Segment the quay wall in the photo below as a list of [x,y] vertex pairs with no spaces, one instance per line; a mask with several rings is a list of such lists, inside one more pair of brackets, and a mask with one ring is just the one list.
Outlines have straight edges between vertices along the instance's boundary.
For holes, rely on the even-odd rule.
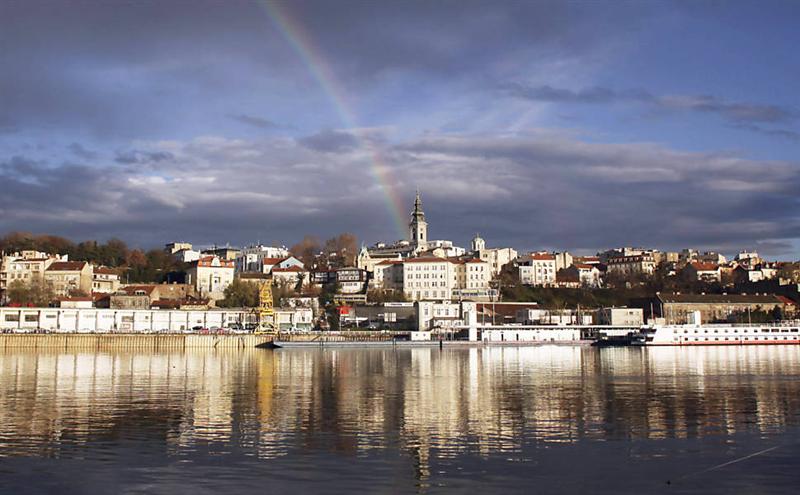
[[53,333],[49,334],[0,334],[0,350],[9,349],[72,349],[95,351],[128,349],[135,350],[160,351],[169,351],[199,348],[229,349],[234,348],[254,348],[272,341],[274,337],[266,335],[212,335],[150,334],[80,334]]
[[223,309],[199,310],[132,310],[85,308],[23,308],[1,307],[0,312],[0,330],[19,332],[45,330],[52,332],[107,333],[165,332],[174,333],[190,331],[195,327],[228,327],[234,324],[242,325],[254,323],[257,319],[256,314],[250,311]]

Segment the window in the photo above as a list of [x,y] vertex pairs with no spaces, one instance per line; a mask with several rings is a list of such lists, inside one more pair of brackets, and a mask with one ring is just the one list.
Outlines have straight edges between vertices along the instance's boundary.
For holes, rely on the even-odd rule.
[[5,321],[8,322],[18,322],[19,320],[19,314],[6,314],[5,317]]

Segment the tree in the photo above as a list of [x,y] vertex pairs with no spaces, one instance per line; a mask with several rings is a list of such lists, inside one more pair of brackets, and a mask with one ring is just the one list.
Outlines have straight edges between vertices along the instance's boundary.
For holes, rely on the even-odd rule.
[[307,268],[313,267],[316,257],[320,251],[320,243],[318,238],[314,236],[306,235],[301,241],[290,248],[291,254],[303,262]]
[[405,294],[401,291],[389,290],[374,288],[367,291],[367,301],[377,303],[394,302],[403,302],[407,301]]
[[9,286],[7,293],[10,302],[21,305],[48,306],[55,298],[54,292],[51,285],[40,279],[35,278],[28,282],[17,280],[13,281]]
[[357,239],[355,235],[351,233],[342,233],[326,241],[323,250],[323,255],[326,259],[328,266],[335,267],[340,267],[353,266],[358,252],[358,248]]
[[256,283],[245,282],[237,278],[224,289],[224,298],[216,304],[221,307],[249,307],[253,308],[259,306],[259,292],[260,286]]

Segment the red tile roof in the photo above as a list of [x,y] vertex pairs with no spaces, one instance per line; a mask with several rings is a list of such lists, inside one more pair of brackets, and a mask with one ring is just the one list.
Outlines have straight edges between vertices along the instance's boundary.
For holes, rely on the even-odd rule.
[[128,295],[135,295],[136,292],[140,291],[144,291],[148,296],[151,295],[157,286],[148,284],[147,285],[141,284],[143,285],[130,285],[119,288],[121,289],[118,290],[124,292]]
[[114,275],[118,275],[118,273],[113,269],[106,267],[99,267],[94,269],[94,273],[97,274]]
[[529,257],[533,260],[540,260],[555,261],[555,255],[549,254],[539,253],[535,253],[537,254],[533,254]]
[[67,261],[65,262],[53,262],[46,271],[81,271],[88,264],[84,261]]
[[718,265],[713,263],[697,262],[692,262],[691,265],[696,271],[716,271],[720,268]]

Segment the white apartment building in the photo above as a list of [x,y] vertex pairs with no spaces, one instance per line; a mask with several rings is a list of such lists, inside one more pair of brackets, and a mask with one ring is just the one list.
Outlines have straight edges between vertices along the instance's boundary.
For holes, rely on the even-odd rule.
[[534,253],[520,259],[518,268],[519,272],[520,284],[546,287],[555,285],[557,269],[556,256],[548,253]]
[[58,261],[50,264],[44,273],[44,281],[52,286],[56,296],[67,296],[72,295],[76,292],[81,292],[85,294],[90,294],[92,290],[93,274],[93,266],[85,261]]
[[0,302],[4,302],[5,292],[8,288],[10,284],[16,281],[20,281],[27,284],[34,280],[43,281],[45,271],[53,262],[69,260],[67,255],[48,255],[47,253],[28,250],[7,255],[3,255],[0,265]]
[[579,283],[583,287],[599,288],[602,285],[601,274],[596,265],[581,263],[575,263],[568,269],[574,269],[577,275]]
[[105,267],[99,267],[94,269],[92,283],[92,292],[99,293],[115,293],[118,289],[120,285],[119,275],[112,269]]
[[412,301],[429,300],[449,300],[464,297],[473,297],[469,294],[483,295],[488,292],[491,279],[491,272],[488,264],[484,260],[431,257],[421,257],[402,260],[385,261],[375,265],[373,284],[376,288],[402,290],[407,298]]
[[186,273],[186,283],[194,287],[201,297],[205,297],[215,300],[224,299],[224,289],[234,280],[234,262],[223,260],[216,256],[205,256],[191,264]]
[[476,313],[476,303],[469,301],[454,302],[448,301],[419,301],[417,304],[417,330],[424,331],[439,329],[448,329],[466,324],[466,320],[465,315],[469,312]]
[[452,299],[452,292],[457,279],[457,275],[453,264],[450,260],[443,258],[430,257],[426,258],[411,258],[406,260],[401,264],[402,270],[402,289],[408,299],[413,300],[428,300],[432,299],[447,300]]

